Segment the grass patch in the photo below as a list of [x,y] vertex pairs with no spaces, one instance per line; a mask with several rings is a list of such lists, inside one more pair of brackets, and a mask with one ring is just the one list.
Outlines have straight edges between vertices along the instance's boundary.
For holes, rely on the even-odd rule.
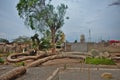
[[105,58],[91,58],[87,57],[85,61],[86,64],[92,64],[99,65],[97,64],[108,65],[115,65],[115,62],[113,60]]

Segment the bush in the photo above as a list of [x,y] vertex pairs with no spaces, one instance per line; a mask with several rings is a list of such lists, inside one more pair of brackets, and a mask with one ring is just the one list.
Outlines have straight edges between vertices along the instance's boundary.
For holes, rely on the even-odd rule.
[[87,57],[85,61],[86,64],[92,64],[99,65],[97,64],[108,65],[115,65],[115,62],[113,60],[105,58],[91,58]]
[[50,47],[51,49],[51,44],[49,40],[44,38],[42,38],[41,41],[40,45],[40,49],[45,50],[49,49]]
[[1,57],[0,59],[0,63],[4,63],[4,61]]
[[23,62],[19,62],[14,64],[16,64],[16,66],[25,66],[25,63]]

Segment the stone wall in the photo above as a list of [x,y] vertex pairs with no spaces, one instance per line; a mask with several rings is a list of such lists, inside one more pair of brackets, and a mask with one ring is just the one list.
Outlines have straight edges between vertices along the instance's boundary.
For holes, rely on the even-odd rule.
[[88,50],[87,43],[66,43],[66,51],[70,51],[79,52],[87,52]]
[[23,52],[23,49],[27,50],[31,49],[31,45],[27,44],[22,44],[12,43],[10,44],[0,44],[0,53],[7,53],[11,52],[18,53]]

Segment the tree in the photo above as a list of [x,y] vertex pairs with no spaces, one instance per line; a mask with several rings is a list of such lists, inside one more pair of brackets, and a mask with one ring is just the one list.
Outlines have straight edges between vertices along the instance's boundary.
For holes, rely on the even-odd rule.
[[43,50],[47,50],[51,48],[51,44],[49,39],[45,38],[43,38],[41,39],[40,48]]
[[13,42],[18,43],[30,43],[30,37],[24,36],[19,36],[19,37],[13,40]]
[[55,42],[58,43],[56,42],[63,43],[65,39],[65,37],[64,32],[60,30],[57,31],[55,36],[56,36]]
[[77,40],[75,40],[74,43],[77,43]]
[[66,10],[68,7],[66,5],[62,4],[56,7],[58,8],[56,8],[51,4],[50,3],[51,0],[49,0],[49,1],[46,5],[45,0],[19,0],[19,4],[18,2],[17,7],[18,13],[21,18],[25,18],[25,24],[26,24],[33,30],[35,30],[42,33],[45,31],[47,30],[45,29],[49,29],[51,33],[51,37],[52,41],[51,39],[52,47],[52,52],[55,53],[55,37],[56,39],[55,35],[58,30],[62,27],[64,23],[64,19],[66,11]]
[[0,38],[0,42],[9,43],[9,40],[2,38]]
[[[58,29],[55,35],[55,43],[63,43],[65,40],[65,35],[63,31],[59,30]],[[48,41],[52,41],[51,38],[51,31],[49,29],[44,32],[44,37],[43,38],[50,40]]]
[[115,6],[116,4],[116,6],[120,5],[120,0],[116,1],[115,1],[108,5],[111,6]]
[[64,22],[64,17],[66,12],[67,6],[66,6],[63,4],[61,4],[61,5],[57,7],[57,9],[55,9],[55,7],[52,5],[48,4],[46,7],[45,12],[45,17],[44,15],[45,21],[47,24],[47,25],[49,28],[51,32],[52,40],[52,47],[53,45],[52,49],[53,47],[52,52],[55,53],[55,42],[56,44],[55,39],[56,39],[55,36],[56,32],[63,26]]
[[40,49],[40,46],[39,48],[40,44],[40,39],[38,37],[40,36],[37,34],[35,34],[31,37],[32,41],[32,47],[35,49]]
[[21,19],[22,17],[25,21],[25,25],[26,25],[32,29],[32,30],[36,30],[36,31],[40,32],[44,31],[45,28],[44,27],[45,23],[43,19],[42,20],[41,15],[44,14],[40,12],[44,9],[45,5],[45,0],[19,0],[19,2],[16,7],[18,11],[18,15],[19,15]]

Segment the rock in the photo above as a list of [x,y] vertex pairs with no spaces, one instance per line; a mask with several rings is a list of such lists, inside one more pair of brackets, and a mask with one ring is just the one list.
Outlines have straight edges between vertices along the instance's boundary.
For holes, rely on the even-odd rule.
[[103,58],[109,58],[110,56],[111,55],[107,52],[103,52],[105,53],[100,53],[100,57]]
[[101,77],[105,79],[111,79],[112,78],[112,74],[107,72],[105,72],[101,74]]
[[93,55],[89,52],[85,55],[90,56],[91,56]]
[[99,51],[95,49],[92,49],[90,52],[90,53],[92,56],[93,57],[99,56]]
[[104,57],[106,58],[110,57],[110,54],[108,52],[104,52]]

